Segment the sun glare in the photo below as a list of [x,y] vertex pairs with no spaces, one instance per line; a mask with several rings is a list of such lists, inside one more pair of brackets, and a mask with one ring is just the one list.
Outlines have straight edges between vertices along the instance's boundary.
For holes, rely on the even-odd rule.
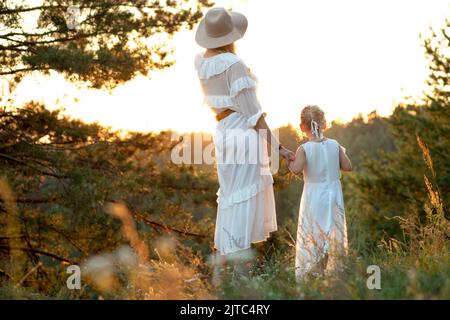
[[[304,104],[320,104],[326,112],[329,120],[347,121],[359,114],[366,114],[374,110],[384,115],[389,114],[396,103],[409,95],[419,95],[423,89],[428,70],[419,34],[426,34],[430,26],[440,26],[449,10],[448,1],[347,1],[311,1],[281,0],[276,2],[265,0],[254,0],[215,1],[219,6],[230,7],[245,14],[249,21],[249,28],[245,38],[237,43],[238,52],[259,80],[258,94],[271,126],[275,127],[289,123],[298,124],[299,110]],[[183,132],[190,131],[213,131],[216,124],[212,114],[202,102],[202,94],[193,65],[194,56],[202,50],[194,42],[195,31],[183,30],[170,40],[175,49],[174,56],[176,64],[169,69],[151,73],[151,78],[139,77],[119,87],[110,93],[78,87],[65,81],[62,76],[55,74],[49,77],[35,75],[27,77],[18,87],[13,96],[15,102],[22,103],[32,100],[44,102],[48,108],[64,107],[69,115],[91,122],[96,121],[117,129],[145,131],[157,131],[171,129]]]

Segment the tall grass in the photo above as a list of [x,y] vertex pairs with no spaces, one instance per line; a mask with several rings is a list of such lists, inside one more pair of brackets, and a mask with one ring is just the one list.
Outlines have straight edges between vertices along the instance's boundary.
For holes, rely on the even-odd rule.
[[[65,285],[66,274],[62,272],[50,275],[48,285],[59,286],[58,295],[51,297],[39,295],[38,289],[31,286],[24,287],[23,279],[34,272],[36,266],[28,265],[26,256],[21,250],[10,250],[8,262],[1,278],[0,298],[113,299],[450,299],[450,248],[449,243],[450,227],[442,197],[436,183],[437,174],[434,170],[432,158],[425,143],[418,137],[418,145],[422,151],[428,172],[424,177],[428,198],[424,208],[420,208],[413,201],[406,215],[397,218],[406,237],[401,241],[395,239],[381,240],[377,248],[369,251],[360,249],[367,247],[356,242],[343,259],[344,268],[332,274],[320,276],[308,276],[296,283],[294,271],[295,240],[292,236],[296,226],[293,220],[288,220],[268,242],[255,246],[257,256],[251,265],[237,262],[225,266],[221,271],[218,278],[214,271],[217,266],[211,257],[201,255],[179,241],[176,237],[168,235],[153,239],[146,238],[146,234],[139,234],[132,216],[124,205],[119,203],[108,203],[104,208],[104,212],[121,221],[123,236],[130,244],[91,256],[81,264],[83,285],[80,291],[70,291]],[[7,216],[6,233],[11,249],[23,247],[21,223],[12,193],[5,180],[0,180],[0,194]],[[369,289],[367,285],[368,274],[367,267],[371,265],[378,265],[381,271],[381,289]],[[424,210],[425,218],[420,215]]]
[[[0,178],[0,199],[2,200],[3,204],[6,222],[5,237],[9,246],[10,253],[9,256],[9,260],[6,264],[6,270],[2,270],[3,275],[8,278],[13,288],[16,288],[22,284],[24,280],[24,273],[26,265],[26,256],[24,252],[19,249],[23,247],[23,236],[20,219],[12,191],[4,178]],[[15,295],[20,291],[14,290]],[[28,272],[25,276],[29,274]]]
[[122,222],[122,234],[129,242],[130,246],[122,247],[112,253],[106,253],[91,257],[82,266],[83,274],[87,276],[88,281],[100,292],[102,298],[137,299],[209,299],[214,298],[211,292],[209,284],[200,270],[204,268],[202,260],[188,248],[182,245],[175,237],[165,236],[154,240],[152,248],[139,236],[133,218],[124,205],[119,203],[108,203],[105,207],[105,211]]
[[[220,292],[221,298],[246,299],[450,299],[450,224],[446,216],[446,210],[437,183],[432,159],[425,143],[417,136],[417,141],[429,172],[423,179],[429,196],[424,208],[426,214],[425,219],[421,219],[421,209],[413,202],[405,216],[397,217],[404,233],[404,242],[396,239],[382,240],[376,250],[360,252],[359,248],[367,248],[364,244],[355,243],[344,260],[345,267],[343,271],[327,276],[305,278],[296,285],[293,270],[293,222],[289,228],[282,229],[278,235],[279,242],[290,243],[285,250],[281,249],[269,257],[262,257],[255,266],[251,276],[237,278],[233,276],[233,272],[228,273],[229,281],[225,281]],[[367,267],[371,265],[378,265],[381,270],[381,289],[369,289],[367,285],[368,274]]]

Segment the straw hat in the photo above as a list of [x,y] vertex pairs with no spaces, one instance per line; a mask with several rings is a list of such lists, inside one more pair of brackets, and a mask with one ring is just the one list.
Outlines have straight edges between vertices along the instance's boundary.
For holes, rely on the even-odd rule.
[[248,24],[247,18],[242,14],[235,12],[229,12],[225,9],[220,7],[210,9],[200,23],[197,30],[195,40],[201,46],[208,49],[221,47],[230,44],[243,37],[246,31]]

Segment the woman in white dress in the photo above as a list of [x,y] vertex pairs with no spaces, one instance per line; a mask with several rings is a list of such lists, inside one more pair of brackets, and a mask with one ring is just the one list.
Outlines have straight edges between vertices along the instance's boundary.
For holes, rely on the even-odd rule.
[[322,132],[326,126],[324,113],[318,106],[306,106],[301,113],[301,130],[307,134],[309,141],[301,145],[297,150],[295,160],[289,163],[289,169],[296,174],[303,171],[304,183],[299,215],[296,246],[296,259],[295,263],[297,280],[309,273],[315,275],[336,270],[339,266],[339,257],[347,253],[347,235],[343,195],[340,180],[340,171],[352,171],[352,166],[344,148],[335,140],[324,137]]
[[286,159],[293,158],[293,153],[279,144],[264,120],[264,115],[256,96],[257,79],[238,56],[234,53],[234,42],[243,37],[247,27],[247,19],[241,14],[227,11],[223,8],[212,8],[199,24],[196,35],[196,42],[207,50],[196,57],[195,65],[205,97],[205,102],[215,114],[218,121],[214,138],[219,185],[218,198],[218,206],[215,231],[214,246],[222,256],[250,248],[252,243],[265,241],[271,232],[276,231],[277,227],[272,176],[270,172],[266,141]]

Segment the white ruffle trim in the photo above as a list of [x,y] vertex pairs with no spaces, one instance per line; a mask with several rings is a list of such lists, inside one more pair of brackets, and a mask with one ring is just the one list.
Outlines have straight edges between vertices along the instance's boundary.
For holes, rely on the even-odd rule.
[[253,184],[246,188],[235,192],[226,197],[221,194],[220,189],[218,190],[217,195],[218,197],[216,202],[220,204],[221,208],[225,208],[234,205],[248,200],[254,197],[259,193],[263,191],[266,187],[273,184],[273,179],[272,175],[265,175],[262,180],[257,183]]
[[236,80],[231,84],[230,93],[231,97],[236,97],[239,93],[241,91],[245,89],[254,88],[258,87],[257,86],[257,82],[249,76],[245,76]]
[[252,128],[256,126],[257,123],[261,116],[265,116],[265,112],[264,114],[261,110],[254,115],[247,119],[247,124],[248,128]]
[[229,67],[238,62],[242,60],[239,57],[232,53],[222,53],[209,58],[204,58],[202,54],[198,54],[195,59],[195,65],[199,78],[203,80],[208,79],[213,76],[217,75],[226,71]]
[[211,107],[230,107],[234,106],[234,104],[232,98],[229,96],[205,96],[204,101],[205,104]]

